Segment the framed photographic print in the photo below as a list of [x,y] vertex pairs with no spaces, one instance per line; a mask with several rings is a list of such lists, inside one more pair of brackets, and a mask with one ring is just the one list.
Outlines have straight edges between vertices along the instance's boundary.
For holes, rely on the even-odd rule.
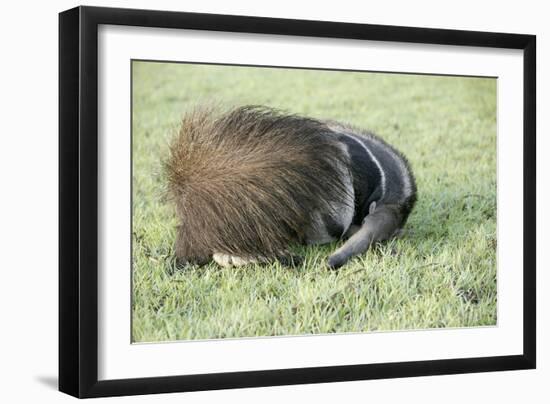
[[78,398],[523,369],[535,368],[535,36],[526,35],[143,10],[79,7],[59,14],[60,258],[59,389]]

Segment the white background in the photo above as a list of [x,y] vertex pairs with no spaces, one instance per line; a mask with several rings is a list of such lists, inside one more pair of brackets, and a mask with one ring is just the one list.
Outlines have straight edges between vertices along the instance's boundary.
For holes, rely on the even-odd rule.
[[[57,12],[78,4],[70,1],[59,1],[55,4],[29,1],[2,7],[0,96],[2,101],[2,132],[0,150],[1,195],[0,226],[3,277],[0,283],[1,336],[0,341],[0,400],[4,402],[68,402],[72,398],[56,392],[57,356]],[[524,1],[517,3],[466,1],[448,3],[433,1],[366,2],[348,1],[311,3],[280,0],[276,2],[188,0],[184,3],[173,1],[95,1],[88,5],[150,8],[240,14],[430,27],[534,33],[538,35],[538,199],[538,307],[538,370],[447,376],[220,391],[108,399],[112,402],[189,402],[194,403],[235,402],[304,402],[367,401],[436,403],[493,402],[549,402],[550,354],[546,341],[550,340],[550,317],[546,311],[550,306],[550,294],[548,268],[550,237],[543,233],[550,216],[540,208],[550,204],[550,191],[543,189],[545,174],[550,168],[550,161],[541,154],[549,148],[550,120],[542,113],[550,109],[550,79],[543,72],[550,72],[550,34],[544,2]]]

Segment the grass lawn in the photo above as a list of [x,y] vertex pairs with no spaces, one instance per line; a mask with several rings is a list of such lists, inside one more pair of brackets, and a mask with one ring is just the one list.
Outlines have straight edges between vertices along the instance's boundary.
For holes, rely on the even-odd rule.
[[[490,79],[298,70],[133,62],[133,253],[132,338],[134,342],[395,330],[496,325],[497,317],[496,232],[496,80]],[[407,223],[403,237],[375,247],[334,273],[325,267],[326,258],[340,243],[315,247],[297,247],[306,260],[299,268],[291,269],[278,265],[222,268],[213,263],[205,267],[186,270],[176,270],[173,248],[177,223],[173,207],[165,201],[165,184],[162,173],[162,161],[183,113],[201,103],[214,103],[226,106],[261,104],[317,118],[341,120],[373,131],[398,148],[409,158],[417,180],[419,200]]]

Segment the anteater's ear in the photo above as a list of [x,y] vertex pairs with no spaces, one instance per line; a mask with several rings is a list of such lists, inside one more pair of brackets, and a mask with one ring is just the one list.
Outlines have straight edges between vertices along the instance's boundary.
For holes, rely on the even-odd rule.
[[370,204],[369,209],[369,214],[371,214],[375,211],[376,207],[376,202],[374,201]]

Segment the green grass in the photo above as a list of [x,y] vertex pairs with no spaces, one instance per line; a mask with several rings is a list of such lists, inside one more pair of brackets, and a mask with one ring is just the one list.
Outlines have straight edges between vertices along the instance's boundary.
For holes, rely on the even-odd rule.
[[[496,251],[496,80],[490,79],[296,70],[133,62],[133,319],[132,340],[136,342],[220,338],[480,326],[495,325],[497,312]],[[173,246],[177,221],[172,206],[166,202],[161,162],[183,113],[197,105],[211,102],[226,106],[261,104],[319,118],[341,120],[374,131],[407,155],[417,178],[419,200],[407,223],[403,237],[375,247],[336,272],[327,270],[324,264],[328,255],[338,244],[297,249],[305,256],[304,264],[296,269],[283,268],[278,264],[225,269],[214,265],[182,271],[175,268]]]

